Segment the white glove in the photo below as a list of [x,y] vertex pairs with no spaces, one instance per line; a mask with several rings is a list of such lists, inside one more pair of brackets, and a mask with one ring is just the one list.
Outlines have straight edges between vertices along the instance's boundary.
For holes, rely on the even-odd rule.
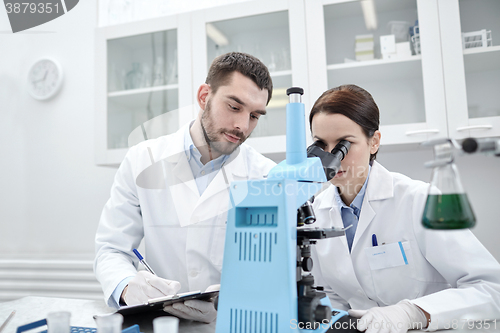
[[[185,300],[187,301],[175,303],[164,307],[164,311],[169,313],[177,317],[185,319],[207,323],[211,323],[215,320],[217,316],[217,312],[212,301],[190,300]],[[212,285],[207,288],[206,292],[212,291],[216,291],[220,289],[220,284],[216,285]]]
[[403,300],[394,305],[385,307],[374,307],[368,310],[349,310],[349,315],[356,318],[360,318],[357,323],[357,329],[360,331],[366,331],[366,333],[404,333],[408,331],[408,329],[422,329],[427,327],[427,320],[422,310],[407,300]]
[[149,299],[156,298],[176,294],[181,287],[179,282],[161,278],[146,271],[139,271],[133,279],[128,284],[124,293],[123,298],[127,305],[134,305],[146,303]]

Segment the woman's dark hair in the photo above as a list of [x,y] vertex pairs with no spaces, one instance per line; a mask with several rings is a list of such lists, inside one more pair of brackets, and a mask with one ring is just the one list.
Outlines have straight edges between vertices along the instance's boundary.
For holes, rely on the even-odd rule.
[[211,89],[215,94],[220,86],[228,85],[232,73],[236,71],[249,78],[261,89],[266,89],[268,92],[268,99],[266,105],[270,100],[272,96],[273,86],[270,74],[267,68],[260,60],[253,56],[245,53],[237,52],[231,52],[219,56],[214,59],[210,67],[205,83],[210,85]]
[[[312,108],[309,118],[310,126],[312,131],[312,120],[315,115],[319,113],[332,114],[342,114],[350,119],[360,126],[368,139],[374,136],[375,131],[379,129],[379,111],[378,107],[370,93],[358,86],[349,84],[336,87],[326,91],[319,97]],[[378,151],[370,156],[370,162],[375,160]]]

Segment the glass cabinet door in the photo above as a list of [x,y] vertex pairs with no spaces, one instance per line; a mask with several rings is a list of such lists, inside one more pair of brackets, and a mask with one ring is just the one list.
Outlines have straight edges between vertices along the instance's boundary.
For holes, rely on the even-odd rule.
[[[179,128],[178,99],[177,29],[163,31],[107,40],[107,149],[121,149],[129,147],[128,136],[134,129],[157,116],[165,114],[162,118],[162,135],[173,133]],[[143,139],[151,139],[147,137]]]
[[367,1],[347,0],[343,1],[325,0],[312,0],[307,2],[308,10],[311,14],[306,16],[308,29],[308,40],[317,39],[317,44],[308,43],[315,50],[309,52],[309,68],[312,89],[316,99],[325,90],[345,84],[354,84],[368,91],[373,97],[379,108],[383,145],[390,144],[419,143],[433,137],[447,135],[445,100],[442,77],[437,0],[379,0]]
[[217,56],[228,52],[236,51],[250,54],[261,60],[268,68],[273,80],[273,96],[267,107],[267,114],[261,118],[252,134],[252,138],[259,137],[282,135],[286,135],[285,112],[285,107],[288,101],[286,94],[286,89],[292,86],[292,77],[288,10],[270,13],[206,23],[207,63],[207,69]]
[[496,0],[460,0],[459,2],[464,64],[469,118],[500,117],[500,85],[500,1]]
[[461,0],[449,1],[439,0],[439,13],[445,78],[446,98],[450,137],[457,139],[463,139],[469,137],[485,137],[500,136],[500,96],[498,92],[500,88],[500,22],[499,18],[500,10],[500,1],[494,0]]
[[[416,1],[404,1],[374,1],[374,13],[377,22],[372,31],[367,29],[368,20],[364,14],[369,15],[363,8],[361,2],[351,2],[328,5],[324,6],[325,35],[328,77],[328,89],[344,84],[356,84],[371,93],[380,109],[380,120],[382,125],[391,125],[426,122],[422,70],[419,35],[417,6]],[[386,42],[382,44],[381,36],[395,36],[385,38]]]

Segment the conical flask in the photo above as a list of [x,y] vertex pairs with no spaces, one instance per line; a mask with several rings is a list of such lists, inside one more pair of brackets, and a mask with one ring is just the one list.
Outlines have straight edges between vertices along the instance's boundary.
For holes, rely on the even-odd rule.
[[450,139],[448,143],[434,145],[435,160],[425,164],[433,167],[432,178],[422,219],[423,226],[430,229],[459,229],[470,228],[475,225],[475,217],[467,196],[462,186],[457,168],[453,161],[452,145]]

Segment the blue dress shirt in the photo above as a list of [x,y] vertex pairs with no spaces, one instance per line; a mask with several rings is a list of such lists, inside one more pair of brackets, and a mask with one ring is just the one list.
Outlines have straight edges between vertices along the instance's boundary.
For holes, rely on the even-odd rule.
[[335,188],[335,196],[338,206],[341,210],[341,215],[344,227],[351,225],[353,226],[345,231],[348,245],[350,252],[351,250],[354,237],[357,227],[359,219],[361,209],[364,198],[365,192],[371,169],[370,165],[368,175],[361,189],[349,207],[346,205],[341,198],[337,188]]

